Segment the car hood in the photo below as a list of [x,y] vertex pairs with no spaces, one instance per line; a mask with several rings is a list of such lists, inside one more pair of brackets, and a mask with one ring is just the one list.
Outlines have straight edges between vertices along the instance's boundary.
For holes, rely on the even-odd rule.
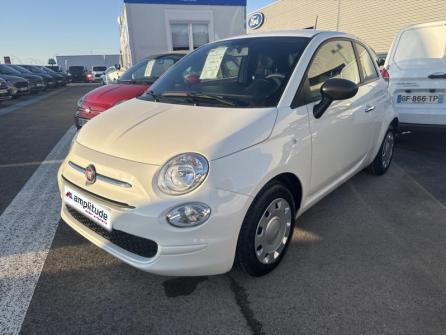
[[95,89],[88,93],[84,96],[84,100],[86,104],[94,104],[106,106],[110,107],[121,101],[131,99],[140,95],[148,88],[148,86],[142,85],[111,84],[102,86]]
[[21,82],[28,81],[22,77],[10,75],[5,75],[1,74],[0,77],[12,83]]
[[195,152],[203,154],[210,160],[214,160],[254,145],[267,139],[271,134],[276,118],[277,108],[232,108],[210,107],[158,103],[145,101],[140,99],[134,99],[114,107],[90,121],[81,129],[77,138],[77,143],[99,152],[134,161],[156,165],[162,165],[170,158],[178,154],[186,152]]

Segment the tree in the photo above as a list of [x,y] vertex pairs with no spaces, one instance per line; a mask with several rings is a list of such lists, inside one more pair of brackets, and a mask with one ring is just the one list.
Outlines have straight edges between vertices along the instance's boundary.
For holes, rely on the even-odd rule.
[[56,65],[56,60],[55,62],[54,58],[49,58],[48,63],[50,65]]

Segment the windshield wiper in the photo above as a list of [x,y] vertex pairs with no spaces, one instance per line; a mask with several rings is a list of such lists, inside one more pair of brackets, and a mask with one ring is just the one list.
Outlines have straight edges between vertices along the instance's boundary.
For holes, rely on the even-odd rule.
[[153,98],[155,102],[159,102],[159,96],[155,94],[151,89],[150,91],[146,91],[145,95],[146,94],[149,95]]
[[117,81],[118,83],[127,84],[133,84],[134,82],[134,80],[129,79],[125,80],[119,79]]
[[191,100],[194,104],[198,106],[200,101],[206,100],[211,101],[218,102],[225,105],[232,106],[236,106],[236,103],[222,96],[206,94],[198,92],[167,92],[162,94],[161,93],[160,97],[173,98],[187,98]]

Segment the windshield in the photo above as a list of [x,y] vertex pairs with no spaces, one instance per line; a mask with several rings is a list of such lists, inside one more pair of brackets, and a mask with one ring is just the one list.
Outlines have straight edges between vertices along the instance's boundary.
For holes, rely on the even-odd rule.
[[55,74],[56,73],[52,70],[45,67],[41,67],[40,69],[47,73],[51,74]]
[[150,91],[145,94],[141,98],[153,101],[167,101],[171,103],[202,105],[216,105],[230,107],[269,107],[276,106],[295,67],[309,41],[309,38],[297,37],[256,37],[223,41],[205,45],[192,53],[181,61],[152,86]]
[[62,72],[62,70],[57,66],[44,66],[47,68],[55,72]]
[[446,25],[440,25],[424,27],[416,27],[403,32],[398,42],[395,53],[392,60],[402,69],[411,68],[415,66],[427,67],[438,66],[444,67],[446,64]]
[[154,82],[183,56],[177,55],[170,55],[154,58],[150,58],[142,61],[138,63],[125,72],[120,78],[117,82],[124,83],[132,83],[142,82],[150,84]]
[[105,72],[107,74],[111,73],[112,72],[116,71],[116,69],[113,65],[113,67],[109,67]]
[[94,66],[92,69],[92,71],[98,72],[102,72],[106,70],[106,67],[104,66]]
[[6,65],[0,64],[0,74],[13,75],[19,75],[22,74],[18,71]]
[[12,67],[16,70],[21,73],[26,73],[31,74],[32,72],[25,68],[21,66],[15,65],[9,65]]
[[33,73],[42,73],[42,70],[38,69],[36,66],[30,65],[26,65],[26,69],[27,69]]

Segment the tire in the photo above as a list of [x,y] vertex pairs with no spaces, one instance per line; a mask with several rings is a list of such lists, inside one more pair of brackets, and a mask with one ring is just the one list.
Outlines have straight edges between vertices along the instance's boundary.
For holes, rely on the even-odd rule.
[[390,166],[393,158],[396,132],[391,124],[388,129],[378,152],[374,160],[365,170],[367,173],[379,176],[384,174]]
[[[256,277],[265,275],[272,271],[281,261],[287,250],[293,234],[296,210],[293,196],[289,190],[280,182],[274,181],[267,184],[258,194],[251,205],[245,217],[239,234],[236,251],[235,262],[235,266],[242,271],[252,276]],[[271,251],[275,246],[278,246],[277,251]],[[285,214],[287,206],[290,215]]]

